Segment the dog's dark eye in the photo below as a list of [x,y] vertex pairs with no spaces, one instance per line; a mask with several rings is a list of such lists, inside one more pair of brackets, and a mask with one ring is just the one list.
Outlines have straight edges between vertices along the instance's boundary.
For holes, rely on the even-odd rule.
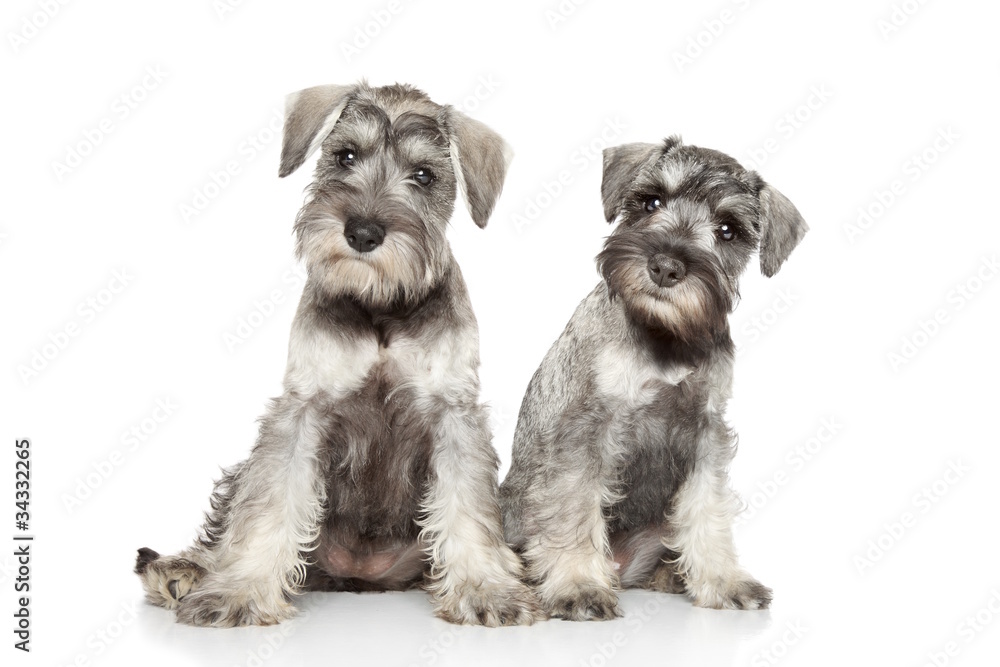
[[732,241],[736,236],[736,232],[735,228],[731,225],[723,223],[718,230],[718,235],[722,240],[727,241]]
[[660,208],[662,205],[661,199],[657,196],[649,196],[645,201],[644,207],[647,212],[653,212]]
[[340,166],[345,168],[353,166],[357,158],[357,152],[353,149],[348,148],[336,153],[337,162]]
[[434,174],[429,170],[425,168],[418,168],[412,178],[418,183],[423,186],[429,185],[435,178]]

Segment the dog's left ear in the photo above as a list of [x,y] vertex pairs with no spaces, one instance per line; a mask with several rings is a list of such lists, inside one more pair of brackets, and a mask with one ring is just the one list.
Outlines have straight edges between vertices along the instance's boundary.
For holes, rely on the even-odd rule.
[[448,122],[451,160],[454,168],[457,185],[473,220],[481,228],[485,227],[502,189],[508,167],[513,157],[513,151],[502,137],[484,124],[448,106]]
[[681,143],[680,137],[671,137],[661,144],[644,143],[630,143],[603,149],[603,161],[601,194],[606,221],[610,223],[615,220],[633,183],[642,169],[656,160],[666,152]]
[[353,85],[324,85],[305,89],[286,96],[285,114],[279,177],[284,177],[292,173],[302,165],[319,147],[332,130],[357,86]]
[[772,186],[761,181],[762,186],[759,192],[761,235],[759,254],[761,270],[765,276],[771,277],[777,273],[782,264],[802,239],[808,230],[808,226],[799,212],[789,199]]

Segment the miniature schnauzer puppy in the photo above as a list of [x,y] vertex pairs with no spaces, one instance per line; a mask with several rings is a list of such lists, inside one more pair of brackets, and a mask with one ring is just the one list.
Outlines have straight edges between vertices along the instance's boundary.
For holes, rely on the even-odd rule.
[[136,567],[150,602],[176,611],[178,620],[192,625],[224,627],[273,624],[293,616],[292,598],[300,592],[318,590],[401,590],[424,584],[432,595],[436,614],[451,622],[493,626],[531,623],[538,614],[533,592],[522,583],[522,562],[503,541],[497,482],[498,458],[492,446],[486,410],[479,402],[477,326],[464,280],[444,234],[459,190],[464,194],[473,222],[484,228],[501,191],[510,156],[506,143],[492,129],[406,85],[376,87],[365,84],[317,86],[288,96],[279,176],[291,175],[315,150],[321,153],[307,200],[296,219],[297,250],[309,273],[292,328],[283,395],[271,402],[248,460],[225,471],[214,491],[202,534],[193,546],[175,556],[160,556],[151,549],[140,549]]
[[738,298],[738,278],[757,249],[763,274],[772,277],[808,229],[789,199],[721,152],[685,145],[674,136],[658,144],[627,144],[604,151],[602,194],[606,219],[619,222],[596,259],[603,281],[584,299],[532,378],[522,404],[515,435],[512,466],[500,490],[507,540],[525,560],[527,580],[535,586],[544,613],[574,621],[618,617],[616,587],[635,587],[686,594],[700,607],[739,609],[767,608],[772,592],[749,575],[738,563],[730,526],[741,505],[729,486],[727,467],[735,452],[736,436],[723,418],[731,387],[734,350],[727,319]]

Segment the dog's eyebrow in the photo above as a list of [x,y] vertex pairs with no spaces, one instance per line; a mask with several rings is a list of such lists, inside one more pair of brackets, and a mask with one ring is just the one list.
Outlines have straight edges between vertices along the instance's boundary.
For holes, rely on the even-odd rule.
[[363,121],[370,124],[374,124],[382,129],[389,127],[391,123],[389,116],[384,110],[376,105],[366,102],[359,102],[347,111],[351,116],[355,118],[359,121]]
[[644,197],[656,194],[661,195],[665,198],[669,197],[671,193],[670,189],[661,177],[659,173],[641,173],[633,182],[630,187],[628,197]]
[[396,137],[397,141],[413,138],[418,138],[440,144],[446,143],[444,136],[437,122],[433,119],[425,115],[413,112],[404,112],[395,118],[392,124],[392,130]]
[[753,198],[742,192],[727,192],[718,197],[714,203],[714,207],[717,212],[725,214],[730,214],[738,216],[751,217],[755,216],[757,212]]
[[361,103],[345,110],[342,120],[334,128],[330,136],[335,136],[337,142],[367,152],[375,149],[385,140],[390,125],[390,121],[385,111],[373,105],[365,103]]
[[671,194],[675,196],[698,199],[709,203],[713,208],[717,208],[732,200],[734,203],[752,194],[748,186],[726,173],[715,169],[703,169],[692,173],[680,186],[673,190]]

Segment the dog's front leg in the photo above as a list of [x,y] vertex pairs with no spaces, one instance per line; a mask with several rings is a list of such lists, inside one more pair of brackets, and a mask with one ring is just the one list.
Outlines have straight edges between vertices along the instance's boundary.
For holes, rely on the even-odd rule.
[[450,622],[492,626],[532,623],[537,617],[534,595],[520,580],[522,569],[520,561],[504,542],[497,490],[498,459],[492,445],[484,407],[474,403],[449,404],[441,401],[437,413],[439,417],[435,430],[431,484],[425,500],[422,535],[432,563],[429,590],[433,596],[437,614]]
[[535,585],[542,609],[547,615],[573,621],[608,620],[621,616],[616,592],[619,582],[612,563],[608,532],[604,511],[617,497],[614,475],[618,453],[617,444],[623,437],[601,419],[581,419],[575,415],[565,415],[551,432],[540,436],[548,439],[544,448],[545,454],[537,459],[538,470],[531,491],[521,500],[525,505],[523,521],[527,530],[523,539],[522,552],[527,564],[528,577]]
[[674,499],[668,521],[670,533],[662,540],[665,547],[679,554],[675,562],[661,566],[676,571],[683,580],[688,593],[697,606],[724,609],[761,609],[769,607],[772,597],[771,590],[749,575],[739,564],[732,533],[732,523],[739,509],[738,499],[730,488],[727,467],[734,450],[734,441],[726,425],[716,424],[704,437],[699,446],[703,453],[689,477],[682,483]]
[[248,459],[235,471],[224,496],[213,499],[215,509],[206,530],[214,564],[197,589],[182,599],[177,611],[179,621],[194,625],[225,627],[274,624],[292,616],[295,611],[288,598],[296,592],[304,574],[302,552],[314,547],[326,490],[318,451],[323,439],[324,402],[321,397],[303,398],[291,391],[273,402],[261,425],[259,438]]

